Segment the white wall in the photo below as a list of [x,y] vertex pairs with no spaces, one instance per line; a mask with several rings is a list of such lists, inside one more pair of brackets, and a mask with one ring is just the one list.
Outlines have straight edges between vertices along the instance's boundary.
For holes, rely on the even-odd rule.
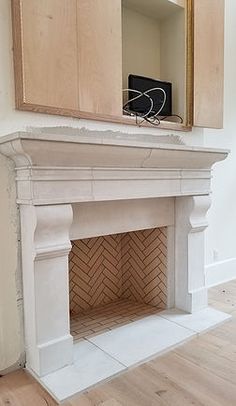
[[231,153],[227,160],[217,165],[214,171],[214,176],[212,184],[213,195],[212,196],[213,201],[209,214],[209,219],[210,225],[206,233],[206,261],[207,281],[209,285],[213,285],[225,280],[236,278],[236,183],[236,133],[235,129],[236,117],[236,46],[235,42],[236,34],[236,0],[226,0],[225,27],[225,89],[224,112],[224,129],[218,131],[207,129],[204,130],[204,144],[208,146],[226,148],[231,150]]
[[18,233],[18,223],[17,208],[15,202],[16,195],[15,189],[13,163],[12,163],[0,154],[0,214],[1,212],[0,221],[0,370],[5,370],[16,363],[20,364],[22,361],[21,352],[22,354],[22,343],[23,339],[21,326],[22,324],[22,305],[21,282],[17,253],[18,243],[17,239]]
[[161,21],[160,27],[161,49],[161,80],[172,82],[172,94],[173,114],[177,114],[184,118],[185,104],[185,14],[182,8],[179,12],[174,13],[168,18]]
[[137,75],[141,75],[154,78],[160,78],[160,30],[158,21],[143,15],[133,10],[123,7],[122,14],[122,34],[123,42],[122,46],[123,60],[123,88],[126,88],[128,83],[127,80],[129,74],[132,73]]

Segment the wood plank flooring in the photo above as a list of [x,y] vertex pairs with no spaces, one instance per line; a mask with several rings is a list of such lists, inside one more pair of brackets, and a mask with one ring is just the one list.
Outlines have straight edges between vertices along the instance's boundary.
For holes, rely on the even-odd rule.
[[[211,289],[209,293],[209,300],[211,305],[218,309],[232,314],[232,320],[217,328],[189,342],[166,354],[129,371],[116,378],[89,391],[80,396],[76,396],[65,402],[63,406],[189,406],[236,406],[236,280]],[[24,371],[19,371],[0,378],[0,406],[55,406],[56,404],[46,392]]]
[[0,378],[0,406],[55,406],[56,404],[54,401],[29,374],[21,370],[16,372]]

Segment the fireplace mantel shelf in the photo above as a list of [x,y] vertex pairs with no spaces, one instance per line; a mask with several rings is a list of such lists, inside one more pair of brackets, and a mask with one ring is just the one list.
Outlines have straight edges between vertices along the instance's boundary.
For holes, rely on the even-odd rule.
[[47,132],[19,132],[0,138],[0,152],[14,160],[17,172],[18,203],[39,205],[77,202],[162,197],[210,194],[211,169],[213,164],[226,158],[229,151],[220,149],[209,149],[201,147],[191,147],[181,144],[178,137],[172,136],[157,137],[107,132],[97,132],[85,130],[63,129],[48,129]]

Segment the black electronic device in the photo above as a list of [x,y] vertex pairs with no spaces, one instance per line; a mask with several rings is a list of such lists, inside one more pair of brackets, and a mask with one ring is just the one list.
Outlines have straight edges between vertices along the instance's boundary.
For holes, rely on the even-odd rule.
[[[150,112],[148,116],[152,116],[158,113],[159,116],[172,116],[172,84],[169,82],[162,81],[146,77],[130,74],[128,78],[129,100],[137,96],[137,92],[132,92],[132,89],[140,92],[144,92],[149,91],[148,94],[152,99],[153,103],[153,107],[152,112]],[[147,113],[150,109],[150,99],[143,95],[136,100],[130,101],[128,105],[129,110],[139,115],[143,115]],[[160,109],[164,101],[164,93],[160,90],[150,90],[155,88],[159,88],[163,89],[166,95],[166,100],[163,107],[160,112]]]

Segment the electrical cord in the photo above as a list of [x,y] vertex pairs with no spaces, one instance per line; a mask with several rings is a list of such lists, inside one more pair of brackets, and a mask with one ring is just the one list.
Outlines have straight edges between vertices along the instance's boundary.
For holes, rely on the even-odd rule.
[[[180,119],[180,123],[184,123],[182,117],[178,115],[174,115],[162,117],[159,116],[166,102],[166,93],[163,88],[155,87],[157,88],[152,88],[144,92],[139,91],[134,89],[123,89],[123,93],[126,92],[131,92],[136,93],[138,94],[127,101],[126,101],[123,107],[123,111],[127,114],[131,116],[135,116],[136,118],[136,124],[140,126],[146,121],[147,122],[155,126],[159,126],[161,121],[165,121],[167,118],[172,117],[176,117]],[[149,108],[145,113],[141,113],[135,112],[129,109],[129,106],[131,102],[139,99],[142,97],[146,97],[150,103],[150,107]],[[154,103],[153,99],[152,98],[149,94],[149,93],[154,91],[161,91],[163,94],[164,98],[161,106],[157,112],[153,111]],[[138,118],[144,119],[140,122],[138,122]]]
[[[124,111],[131,115],[136,115],[143,118],[147,117],[153,112],[153,117],[158,115],[160,113],[164,106],[166,101],[166,93],[163,88],[156,87],[158,88],[153,88],[143,92],[133,89],[123,89],[123,92],[133,92],[138,94],[137,96],[133,97],[126,102],[123,107]],[[143,96],[148,98],[148,99],[150,103],[150,107],[148,111],[143,114],[144,113],[137,113],[136,111],[136,114],[128,109],[128,107],[132,101],[138,100],[139,98],[143,97]],[[149,94],[149,93],[154,91],[160,91],[163,93],[164,99],[161,106],[157,112],[154,112],[153,110],[154,104],[153,100]]]
[[167,118],[171,117],[175,117],[179,118],[180,121],[179,121],[182,125],[183,121],[183,118],[179,115],[175,114],[173,115],[162,117],[161,116],[161,121],[165,121]]
[[[152,98],[146,93],[148,92],[142,92],[137,90],[131,89],[123,89],[123,92],[126,92],[131,91],[135,93],[138,93],[138,95],[130,99],[124,104],[123,109],[123,110],[131,115],[138,115],[138,116],[143,118],[150,114],[152,111],[154,104]],[[149,110],[145,113],[144,114],[140,113],[141,114],[136,114],[133,112],[127,109],[128,105],[133,101],[137,100],[143,96],[148,98],[149,102],[150,102],[150,106]]]

